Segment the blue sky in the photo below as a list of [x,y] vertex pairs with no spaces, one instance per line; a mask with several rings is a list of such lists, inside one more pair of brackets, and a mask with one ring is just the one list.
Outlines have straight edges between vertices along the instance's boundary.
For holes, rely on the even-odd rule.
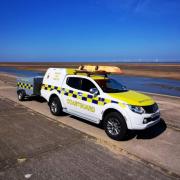
[[147,61],[151,60],[176,61],[180,61],[180,0],[0,0],[0,61],[60,61],[64,60],[75,61],[91,60],[120,61]]

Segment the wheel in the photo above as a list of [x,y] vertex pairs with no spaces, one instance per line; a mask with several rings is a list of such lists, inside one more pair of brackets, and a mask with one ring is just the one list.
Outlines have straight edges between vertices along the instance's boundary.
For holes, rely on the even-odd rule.
[[25,97],[25,93],[22,91],[18,91],[17,93],[18,95],[18,99],[19,101],[23,101]]
[[53,115],[57,116],[61,114],[62,112],[62,106],[60,101],[58,97],[55,97],[51,98],[51,99],[49,103],[50,110]]
[[111,138],[115,140],[123,140],[126,134],[127,130],[127,126],[124,118],[120,113],[116,112],[111,112],[105,116],[104,121],[104,128],[107,135]]

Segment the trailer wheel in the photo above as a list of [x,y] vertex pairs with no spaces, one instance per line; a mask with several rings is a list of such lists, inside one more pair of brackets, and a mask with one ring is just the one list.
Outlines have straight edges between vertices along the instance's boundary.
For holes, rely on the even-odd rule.
[[107,114],[104,119],[104,128],[107,135],[111,138],[115,140],[123,140],[126,134],[127,130],[127,126],[124,118],[120,113],[116,112],[111,112]]
[[17,92],[18,98],[19,101],[23,101],[25,97],[25,93],[21,90]]
[[58,116],[62,113],[62,106],[60,101],[58,97],[56,96],[57,97],[52,97],[49,102],[49,104],[50,110],[53,115]]

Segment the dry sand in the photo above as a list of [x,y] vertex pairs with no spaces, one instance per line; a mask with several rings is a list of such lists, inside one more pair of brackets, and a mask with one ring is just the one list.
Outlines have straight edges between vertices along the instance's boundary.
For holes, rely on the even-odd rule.
[[[157,63],[151,64],[129,63],[100,63],[96,62],[98,63],[89,63],[87,64],[100,65],[108,65],[113,66],[111,65],[118,66],[123,69],[123,71],[125,75],[134,76],[155,77],[156,78],[166,78],[171,79],[180,80],[180,64],[155,64]],[[45,71],[50,67],[63,67],[76,68],[80,65],[82,64],[86,64],[88,63],[78,62],[80,63],[76,62],[63,62],[57,63],[51,62],[53,63],[0,63],[0,67],[15,67],[19,69],[33,70],[42,71],[44,72]]]

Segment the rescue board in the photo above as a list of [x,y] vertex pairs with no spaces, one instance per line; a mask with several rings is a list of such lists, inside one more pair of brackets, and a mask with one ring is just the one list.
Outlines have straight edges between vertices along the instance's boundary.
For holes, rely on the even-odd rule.
[[93,73],[102,72],[112,74],[123,74],[123,72],[119,67],[113,66],[100,66],[86,65],[82,65],[77,69],[80,71],[84,71],[85,73],[85,71]]

